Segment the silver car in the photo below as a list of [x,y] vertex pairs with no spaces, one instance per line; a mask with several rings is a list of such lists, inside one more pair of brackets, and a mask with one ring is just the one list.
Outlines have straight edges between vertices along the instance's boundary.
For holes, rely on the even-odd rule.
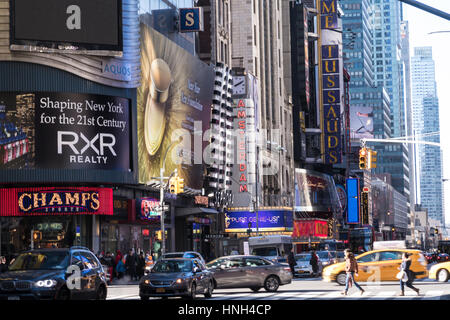
[[179,258],[197,259],[200,260],[203,264],[207,264],[206,263],[204,259],[200,253],[193,251],[187,251],[185,252],[174,252],[166,253],[160,257],[162,258],[160,259]]
[[255,292],[259,291],[263,286],[266,291],[273,292],[277,291],[279,286],[291,283],[293,277],[291,272],[289,266],[280,264],[276,262],[271,261],[259,256],[242,256],[228,256],[219,258],[212,261],[206,265],[208,269],[213,272],[215,288],[249,288]]

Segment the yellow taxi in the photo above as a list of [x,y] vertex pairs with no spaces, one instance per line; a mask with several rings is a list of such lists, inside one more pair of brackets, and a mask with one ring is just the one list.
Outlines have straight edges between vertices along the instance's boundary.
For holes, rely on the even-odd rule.
[[[405,252],[411,253],[411,257],[412,261],[410,269],[414,272],[416,280],[428,277],[427,266],[427,262],[421,251],[417,250],[401,249],[384,249],[366,252],[356,257],[359,271],[357,277],[355,274],[355,281],[360,282],[399,281],[396,277],[402,262],[402,254]],[[323,269],[323,281],[330,282],[336,281],[339,285],[345,285],[346,274],[345,269],[345,262],[331,265]]]
[[446,282],[449,280],[450,276],[450,262],[443,262],[432,266],[429,271],[429,277],[430,279],[434,279],[440,282]]

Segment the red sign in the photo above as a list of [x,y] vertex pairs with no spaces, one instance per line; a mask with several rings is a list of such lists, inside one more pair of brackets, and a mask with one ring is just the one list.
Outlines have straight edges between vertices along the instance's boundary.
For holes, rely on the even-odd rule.
[[41,188],[10,188],[0,189],[0,216],[34,216],[57,215],[77,215],[81,214],[94,215],[113,215],[113,189],[107,188],[71,187],[67,188],[51,187],[43,187]]
[[319,220],[304,220],[302,221],[294,221],[294,229],[292,235],[293,238],[306,238],[311,237],[328,238],[328,225],[327,221]]

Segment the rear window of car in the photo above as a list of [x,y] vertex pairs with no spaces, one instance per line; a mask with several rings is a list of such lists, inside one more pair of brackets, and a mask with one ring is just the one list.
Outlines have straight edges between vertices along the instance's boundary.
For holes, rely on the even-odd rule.
[[300,261],[309,261],[311,259],[311,255],[309,254],[304,254],[306,255],[301,255],[295,256],[295,260]]

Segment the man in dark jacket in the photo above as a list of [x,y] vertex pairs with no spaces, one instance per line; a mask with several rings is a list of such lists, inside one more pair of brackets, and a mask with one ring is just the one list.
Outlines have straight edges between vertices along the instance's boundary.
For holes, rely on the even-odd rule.
[[136,276],[136,256],[133,250],[129,250],[129,252],[126,259],[125,266],[127,270],[128,275],[130,276],[131,280],[135,280]]
[[287,260],[291,270],[293,277],[295,277],[295,271],[296,261],[294,255],[294,249],[293,249],[289,252]]
[[311,253],[310,265],[312,266],[313,277],[317,276],[318,274],[319,269],[318,262],[318,258],[315,252],[315,250],[312,250]]

